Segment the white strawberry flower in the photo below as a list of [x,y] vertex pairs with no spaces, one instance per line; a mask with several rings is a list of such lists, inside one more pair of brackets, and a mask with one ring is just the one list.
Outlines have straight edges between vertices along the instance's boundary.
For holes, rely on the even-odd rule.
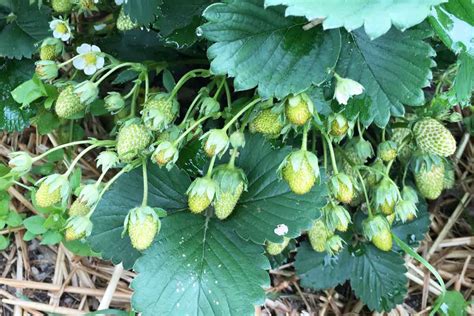
[[83,70],[86,75],[91,75],[95,73],[99,69],[103,68],[105,61],[104,57],[102,56],[100,48],[98,46],[85,43],[75,49],[79,55],[73,60],[73,64],[75,68],[79,70]]
[[336,86],[335,90],[334,97],[338,102],[340,104],[347,105],[348,99],[355,95],[359,95],[363,93],[364,87],[358,82],[348,78],[343,78],[336,74],[335,73],[336,82]]
[[67,20],[55,19],[54,19],[49,24],[50,28],[53,32],[54,39],[55,38],[60,39],[63,41],[68,41],[71,37],[72,36],[71,29]]
[[128,0],[115,0],[115,4],[117,5],[121,5],[128,2],[126,1]]

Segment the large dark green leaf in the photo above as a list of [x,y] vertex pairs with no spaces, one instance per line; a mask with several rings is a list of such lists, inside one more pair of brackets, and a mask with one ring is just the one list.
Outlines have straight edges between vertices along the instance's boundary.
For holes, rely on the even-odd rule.
[[434,29],[437,34],[447,47],[457,54],[465,51],[474,57],[474,6],[471,0],[451,0],[447,3],[439,6],[432,10],[432,15],[429,20]]
[[315,185],[311,191],[303,196],[292,193],[285,181],[279,179],[277,173],[278,167],[285,157],[291,150],[290,148],[276,149],[260,135],[247,135],[245,146],[235,164],[244,170],[248,178],[248,191],[243,194],[234,212],[228,220],[240,236],[262,244],[267,240],[274,242],[283,242],[283,237],[275,234],[274,229],[282,223],[288,227],[288,237],[298,237],[302,231],[308,229],[314,220],[320,216],[320,210],[326,203],[326,196],[327,192],[325,183]]
[[314,251],[308,242],[304,242],[298,249],[298,252],[295,261],[295,266],[296,272],[300,279],[302,286],[318,290],[330,288],[342,283],[349,279],[351,275],[353,258],[346,247],[336,256],[332,257],[325,252],[321,253]]
[[3,60],[0,59],[0,129],[9,132],[20,131],[29,126],[30,122],[29,120],[35,112],[28,106],[21,107],[21,105],[15,102],[12,97],[10,92],[19,84],[23,81],[31,78],[31,75],[34,70],[34,66],[31,61]]
[[471,55],[465,52],[464,52],[459,55],[458,62],[459,67],[453,84],[453,88],[456,95],[457,100],[469,104],[471,98],[474,90],[474,55]]
[[[93,250],[101,253],[104,258],[110,260],[116,264],[122,262],[126,268],[130,268],[136,260],[141,254],[131,246],[130,240],[127,234],[122,238],[121,236],[123,229],[124,220],[130,209],[140,205],[142,199],[143,189],[143,181],[141,167],[121,176],[112,186],[104,196],[91,218],[94,225],[89,241]],[[149,190],[148,201],[149,206],[162,208],[169,212],[185,209],[187,206],[187,201],[185,193],[190,183],[189,177],[182,171],[176,168],[169,171],[150,164],[148,171]]]
[[369,244],[364,244],[360,246],[353,259],[353,267],[351,277],[351,286],[355,293],[371,310],[382,311],[382,310],[389,311],[393,309],[396,305],[402,303],[407,291],[407,279],[405,275],[406,271],[403,258],[395,252],[384,252]]
[[372,40],[388,32],[392,24],[402,31],[421,22],[429,15],[431,7],[447,0],[421,0],[385,1],[362,0],[358,1],[336,0],[265,0],[265,4],[270,6],[279,5],[287,5],[286,15],[297,16],[305,16],[308,20],[321,19],[325,29],[344,27],[349,31],[354,30],[364,25],[365,31]]
[[304,22],[299,19],[285,18],[281,8],[263,8],[263,0],[234,0],[227,3],[220,3],[209,6],[202,14],[209,22],[201,27],[199,31],[210,41],[215,42],[208,50],[208,56],[211,60],[211,71],[216,74],[221,75],[227,74],[231,77],[235,77],[234,83],[236,90],[247,90],[258,86],[258,91],[261,96],[282,98],[291,93],[301,92],[306,89],[312,84],[320,84],[328,78],[328,70],[334,67],[339,54],[341,43],[339,30],[323,32],[319,26],[305,32],[302,28]]
[[0,3],[0,7],[3,6],[10,11],[9,16],[11,22],[4,27],[0,32],[0,56],[20,59],[24,57],[30,58],[35,50],[38,48],[34,45],[49,35],[48,18],[47,11],[44,6],[40,11],[37,4],[30,4],[28,0],[11,0]]
[[146,25],[151,23],[155,20],[156,16],[159,12],[159,7],[162,3],[162,0],[148,0],[146,1],[126,1],[124,4],[124,10],[127,15],[134,21],[141,25]]
[[132,298],[133,307],[144,315],[254,315],[254,305],[263,304],[265,297],[263,287],[269,287],[270,281],[265,269],[269,269],[268,259],[264,256],[262,247],[239,238],[228,223],[185,212],[178,212],[163,219],[161,232],[156,241],[137,262],[134,268],[139,274],[131,285],[135,292]]
[[422,40],[428,35],[425,31],[417,29],[408,30],[403,33],[395,29],[391,29],[387,34],[375,40],[371,39],[360,29],[350,33],[345,33],[343,37],[343,47],[336,71],[342,76],[351,78],[359,82],[365,87],[366,93],[372,99],[370,111],[375,114],[374,122],[380,127],[385,127],[391,115],[400,116],[404,114],[404,105],[418,106],[424,104],[424,96],[422,88],[429,85],[432,74],[430,68],[434,65],[431,57],[435,54],[432,48]]

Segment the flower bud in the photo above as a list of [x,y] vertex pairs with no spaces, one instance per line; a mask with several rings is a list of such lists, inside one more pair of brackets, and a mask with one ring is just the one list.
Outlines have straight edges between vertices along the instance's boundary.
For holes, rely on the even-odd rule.
[[230,138],[230,142],[233,148],[237,149],[237,148],[246,146],[245,145],[245,136],[243,132],[239,131],[235,131],[235,132],[231,134]]
[[220,110],[220,105],[218,101],[211,97],[207,97],[203,99],[200,109],[200,113],[206,116],[217,114]]
[[9,159],[10,159],[9,164],[9,166],[13,172],[17,173],[21,175],[28,173],[31,170],[33,162],[33,159],[28,153],[19,151],[21,152],[13,152],[8,155]]
[[104,99],[105,104],[105,108],[110,112],[114,113],[118,112],[123,109],[125,105],[125,101],[119,92],[108,92],[108,96]]

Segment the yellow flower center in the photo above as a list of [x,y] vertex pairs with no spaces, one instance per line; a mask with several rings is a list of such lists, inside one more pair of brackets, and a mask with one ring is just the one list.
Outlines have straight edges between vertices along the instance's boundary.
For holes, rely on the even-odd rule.
[[67,33],[68,31],[67,26],[63,23],[58,23],[56,26],[55,30],[60,33],[63,34]]
[[84,54],[84,59],[86,63],[86,64],[91,65],[95,65],[97,60],[97,57],[95,53],[88,53]]

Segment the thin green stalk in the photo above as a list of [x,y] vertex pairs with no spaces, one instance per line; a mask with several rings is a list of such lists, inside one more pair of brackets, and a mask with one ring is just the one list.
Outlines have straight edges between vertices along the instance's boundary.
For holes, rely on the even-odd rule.
[[224,76],[216,91],[213,97],[213,99],[217,100],[217,98],[218,98],[223,87],[225,83],[226,79]]
[[142,207],[146,206],[147,205],[148,195],[148,181],[147,170],[147,166],[146,159],[144,159],[142,163],[143,179],[143,192]]
[[237,113],[223,128],[223,131],[227,131],[238,118],[249,109],[256,104],[262,99],[258,98],[257,99],[253,101],[248,104]]
[[127,63],[120,64],[116,66],[110,70],[104,75],[96,82],[95,83],[96,86],[98,86],[109,76],[114,72],[119,69],[125,67],[131,66],[135,64],[129,62]]
[[212,116],[205,116],[198,120],[193,124],[174,141],[174,145],[178,145],[186,136],[190,132],[200,124],[204,121],[210,118]]
[[44,153],[38,156],[33,158],[33,162],[39,161],[51,153],[57,150],[65,148],[71,146],[79,145],[84,144],[90,144],[94,141],[92,140],[83,140],[81,141],[77,141],[64,144],[58,146],[50,149]]
[[146,103],[148,99],[149,89],[149,80],[148,73],[145,69],[144,73],[145,79],[145,91],[144,102]]
[[172,91],[171,92],[169,98],[170,100],[175,97],[177,93],[186,82],[190,79],[197,77],[205,77],[209,76],[209,71],[205,69],[195,69],[190,71],[184,75],[180,79],[176,84]]
[[232,153],[229,161],[228,166],[233,167],[235,166],[235,160],[237,156],[238,152],[238,151],[235,147],[232,151]]
[[72,172],[73,171],[75,166],[83,156],[93,149],[98,147],[101,145],[99,144],[95,144],[91,145],[85,149],[80,153],[76,156],[76,157],[72,162],[68,169],[64,175],[65,177],[69,177],[69,176]]
[[304,127],[302,139],[302,144],[301,149],[305,151],[307,150],[307,140],[308,136],[309,124],[306,124]]
[[339,173],[335,157],[334,150],[332,143],[329,137],[325,132],[321,131],[325,139],[329,150],[331,161],[332,166],[334,170],[334,174],[336,175]]
[[203,97],[203,93],[198,93],[198,94],[194,99],[188,109],[180,125],[182,125],[186,122],[189,116],[194,108],[198,103],[199,100],[200,102],[202,95]]
[[361,175],[359,171],[359,170],[356,169],[357,174],[361,183],[361,184],[366,202],[367,204],[368,215],[369,219],[373,217],[372,209],[371,208],[370,201],[368,197],[368,194],[366,189],[364,180]]
[[212,174],[213,169],[215,162],[217,156],[215,154],[211,159],[211,161],[207,172],[206,177],[210,178]]

